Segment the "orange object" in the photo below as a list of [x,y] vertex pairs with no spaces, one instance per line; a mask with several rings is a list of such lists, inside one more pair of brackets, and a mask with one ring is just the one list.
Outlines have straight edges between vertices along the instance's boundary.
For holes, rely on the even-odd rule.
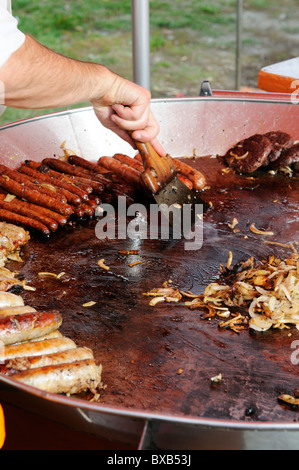
[[298,94],[299,90],[299,57],[294,58],[274,64],[264,67],[259,71],[258,76],[258,88],[265,91],[272,92]]
[[2,448],[3,444],[4,444],[6,435],[5,426],[5,422],[3,410],[0,404],[0,448]]

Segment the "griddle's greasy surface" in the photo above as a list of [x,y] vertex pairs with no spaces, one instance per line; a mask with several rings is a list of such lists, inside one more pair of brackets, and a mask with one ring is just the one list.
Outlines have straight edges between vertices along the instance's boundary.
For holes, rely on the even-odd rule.
[[[282,393],[292,393],[299,383],[299,366],[292,363],[292,342],[299,339],[298,329],[272,330],[262,333],[245,331],[239,334],[218,328],[217,321],[202,319],[200,310],[190,310],[182,304],[164,303],[150,308],[149,299],[142,294],[170,279],[175,287],[201,294],[205,286],[219,277],[219,266],[226,263],[230,249],[233,254],[233,264],[252,256],[261,259],[271,254],[285,258],[291,254],[291,250],[264,243],[265,239],[281,243],[298,242],[299,219],[298,215],[299,179],[280,175],[274,176],[261,172],[251,177],[231,173],[221,174],[222,164],[216,158],[202,157],[195,161],[188,159],[188,163],[197,167],[205,174],[210,187],[203,194],[212,207],[204,218],[204,240],[202,248],[196,251],[184,249],[185,240],[98,240],[95,235],[96,221],[86,221],[61,230],[46,241],[32,239],[24,250],[24,262],[21,271],[28,283],[36,287],[36,292],[27,291],[24,295],[27,303],[39,308],[58,308],[63,315],[62,332],[73,339],[77,344],[91,347],[97,360],[103,363],[103,379],[107,387],[101,394],[101,403],[111,405],[169,414],[230,420],[294,422],[299,419],[298,413],[278,402],[277,397]],[[248,227],[253,221],[259,229],[272,230],[276,234],[272,237],[253,234]],[[37,274],[42,271],[66,272],[61,279],[40,279]],[[139,255],[123,255],[118,250],[139,249]],[[237,217],[239,232],[234,233],[228,224]],[[96,263],[102,257],[111,270],[104,271]],[[209,379],[221,372],[222,382],[213,385]],[[140,264],[129,268],[129,262],[141,260]],[[84,302],[95,301],[93,306],[83,307]]]

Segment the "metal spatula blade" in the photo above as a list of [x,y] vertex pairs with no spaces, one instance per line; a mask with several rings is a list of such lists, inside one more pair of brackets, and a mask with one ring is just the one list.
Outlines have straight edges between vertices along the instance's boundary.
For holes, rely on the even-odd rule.
[[183,234],[186,232],[186,228],[191,229],[193,225],[202,220],[202,216],[209,206],[196,192],[191,190],[176,176],[160,190],[160,191],[153,196],[160,210],[175,229]]
[[177,169],[172,159],[169,155],[162,157],[154,150],[150,143],[143,144],[139,142],[135,142],[137,148],[142,158],[144,166],[144,170],[141,175],[142,181],[152,194],[161,211],[168,219],[172,225],[182,224],[188,214],[191,225],[194,225],[203,214],[208,209],[209,205],[200,197],[199,193],[189,188],[181,181],[177,175]]

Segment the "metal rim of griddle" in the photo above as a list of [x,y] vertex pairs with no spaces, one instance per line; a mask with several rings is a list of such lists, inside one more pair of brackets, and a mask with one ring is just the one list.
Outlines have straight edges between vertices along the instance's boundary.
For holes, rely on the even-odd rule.
[[63,395],[59,395],[40,390],[7,377],[3,376],[0,380],[1,381],[19,389],[20,390],[31,395],[42,398],[49,401],[73,407],[77,409],[86,410],[90,410],[104,413],[108,415],[113,415],[131,418],[135,418],[150,421],[161,421],[192,425],[198,425],[216,428],[224,428],[234,430],[278,430],[282,429],[299,430],[299,423],[283,421],[279,422],[264,422],[251,420],[250,422],[246,421],[228,420],[210,418],[194,417],[163,413],[158,413],[139,410],[133,410],[123,407],[103,405],[99,403],[90,402],[79,398],[69,397]]
[[[175,98],[155,98],[151,100],[152,104],[175,103],[191,103],[203,101],[233,102],[266,103],[270,104],[272,103],[291,106],[299,106],[299,102],[292,99],[291,95],[286,93],[242,92],[243,91],[238,92],[227,90],[211,90],[210,87],[208,93],[204,92],[205,88],[201,86],[200,96]],[[69,115],[88,111],[94,109],[90,106],[89,106],[66,110],[45,114],[44,114],[30,118],[27,118],[0,126],[0,131],[10,128],[19,126],[24,124],[65,115]],[[204,81],[202,85],[208,84],[210,82]]]

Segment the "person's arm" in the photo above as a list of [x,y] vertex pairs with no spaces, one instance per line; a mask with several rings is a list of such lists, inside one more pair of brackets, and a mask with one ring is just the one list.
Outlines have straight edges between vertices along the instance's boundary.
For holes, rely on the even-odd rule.
[[132,143],[127,131],[132,131],[132,137],[141,141],[152,141],[157,150],[164,153],[156,139],[159,129],[158,123],[152,114],[150,108],[151,95],[149,91],[111,71],[105,66],[95,63],[80,61],[63,56],[47,48],[27,35],[24,44],[16,51],[12,55],[0,69],[0,79],[4,85],[4,95],[5,105],[11,107],[32,109],[43,108],[54,108],[66,106],[88,101],[92,104],[96,115],[102,124],[113,131],[125,140]]

